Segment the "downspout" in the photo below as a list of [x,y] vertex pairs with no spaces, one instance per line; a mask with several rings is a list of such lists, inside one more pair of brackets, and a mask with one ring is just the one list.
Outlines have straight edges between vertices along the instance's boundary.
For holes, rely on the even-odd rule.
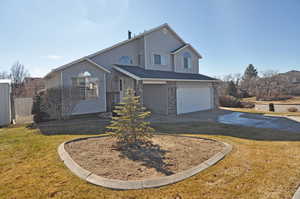
[[146,49],[147,49],[146,46],[146,34],[144,37],[144,55],[145,65],[145,69],[147,69],[147,65],[148,65],[147,61],[147,57],[148,55]]
[[63,116],[63,108],[64,110],[63,106],[64,108],[63,103],[63,71],[61,71],[60,76],[60,82],[61,86],[60,84],[61,90],[61,120]]

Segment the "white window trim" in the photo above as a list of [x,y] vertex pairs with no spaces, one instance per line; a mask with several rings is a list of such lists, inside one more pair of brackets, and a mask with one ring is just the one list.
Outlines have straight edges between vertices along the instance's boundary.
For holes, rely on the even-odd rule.
[[193,64],[192,60],[193,60],[191,55],[191,57],[187,57],[188,59],[188,67],[186,68],[184,65],[184,59],[185,57],[182,53],[182,65],[184,69],[185,69],[191,69]]
[[[123,55],[119,57],[117,63],[117,64],[124,65],[134,65],[134,60],[133,56],[129,55]],[[129,57],[132,63],[131,63],[127,64],[129,63],[125,64],[120,62],[120,59],[123,57]]]
[[[81,76],[83,77],[78,76],[76,77],[72,77],[72,87],[74,87],[80,89],[84,89],[84,95],[81,95],[80,93],[81,100],[94,99],[99,97],[99,80],[97,78],[93,78],[90,76]],[[88,96],[87,94],[90,84],[90,83],[94,83],[96,85],[95,90],[95,94],[92,96]],[[84,86],[81,86],[79,82],[79,78],[80,79],[84,81]],[[74,81],[76,81],[75,84],[74,86]]]
[[[152,52],[151,57],[152,65],[157,66],[167,66],[169,61],[168,62],[169,58],[168,54],[159,52]],[[154,55],[160,55],[161,57],[161,64],[155,64],[154,59]],[[165,63],[163,63],[163,59],[165,59]]]

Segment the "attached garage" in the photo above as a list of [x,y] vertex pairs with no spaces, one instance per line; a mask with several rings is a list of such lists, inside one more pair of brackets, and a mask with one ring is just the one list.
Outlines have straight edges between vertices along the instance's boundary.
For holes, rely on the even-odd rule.
[[[114,69],[136,80],[136,89],[140,92],[142,89],[144,106],[146,107],[154,113],[170,115],[181,114],[199,111],[212,110],[218,108],[218,99],[217,88],[218,80],[204,75],[192,73],[182,73],[170,71],[146,70],[138,66],[131,66],[117,65]],[[138,86],[142,84],[142,87]]]
[[167,98],[166,85],[164,84],[144,84],[143,87],[143,99],[144,104],[151,112],[156,113],[163,114],[167,114]]
[[4,126],[10,124],[11,120],[11,109],[10,92],[11,91],[10,84],[10,80],[0,80],[0,126]]
[[192,85],[188,84],[179,84],[177,87],[176,93],[177,105],[177,114],[181,114],[186,113],[199,111],[208,110],[213,108],[212,89],[209,85],[203,84],[205,85],[197,84]]

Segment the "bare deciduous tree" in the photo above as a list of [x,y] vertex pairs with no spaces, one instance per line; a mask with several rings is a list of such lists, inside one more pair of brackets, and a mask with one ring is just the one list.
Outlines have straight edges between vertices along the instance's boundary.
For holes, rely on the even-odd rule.
[[258,100],[262,100],[274,98],[285,95],[288,93],[289,87],[289,83],[287,79],[276,71],[272,70],[269,70],[261,72],[261,76],[256,83],[256,96]]
[[20,62],[16,62],[16,63],[12,65],[10,73],[11,79],[14,84],[22,84],[24,80],[25,77],[29,77],[30,76],[29,72],[25,69],[24,64],[23,66]]
[[22,92],[23,82],[25,78],[30,76],[29,72],[25,69],[24,64],[23,66],[20,62],[16,62],[11,68],[10,73],[10,78],[12,82],[12,88],[13,94],[14,96],[18,96],[21,95]]

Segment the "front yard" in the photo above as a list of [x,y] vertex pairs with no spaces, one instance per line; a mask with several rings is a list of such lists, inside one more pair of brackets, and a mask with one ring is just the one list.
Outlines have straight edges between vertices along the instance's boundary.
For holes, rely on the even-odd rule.
[[233,151],[224,159],[210,168],[190,178],[175,184],[155,189],[123,191],[112,190],[88,184],[71,173],[59,159],[57,152],[58,145],[67,140],[78,137],[83,137],[86,135],[54,135],[48,136],[41,134],[39,130],[22,127],[0,129],[0,194],[1,198],[84,198],[118,198],[122,199],[153,198],[177,199],[188,198],[200,198],[227,199],[255,198],[290,199],[300,183],[300,133],[285,132],[267,129],[261,129],[220,124],[209,122],[189,122],[173,124],[157,124],[153,125],[160,133],[172,133],[189,134],[217,139],[234,145]]

